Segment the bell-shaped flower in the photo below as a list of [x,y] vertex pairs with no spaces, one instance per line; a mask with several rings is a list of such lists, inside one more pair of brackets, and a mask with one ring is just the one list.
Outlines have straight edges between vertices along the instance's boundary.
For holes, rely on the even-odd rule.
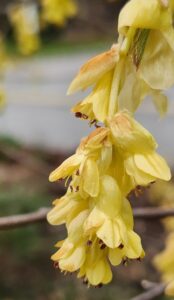
[[59,199],[57,199],[52,203],[54,204],[54,208],[48,213],[47,218],[48,222],[53,225],[60,225],[70,221],[71,220],[82,211],[88,208],[88,201],[83,199],[83,202],[82,200],[79,194],[80,193],[72,193],[69,189],[65,195]]
[[96,197],[99,192],[99,179],[101,172],[105,172],[106,169],[111,160],[112,153],[112,145],[109,141],[109,136],[110,130],[107,128],[98,128],[87,137],[88,138],[83,139],[80,145],[75,154],[63,162],[56,170],[51,173],[50,177],[50,181],[56,181],[68,177],[72,176],[73,179],[70,185],[72,191],[80,192],[81,196],[86,197],[89,195],[92,197]]
[[[158,154],[156,152],[157,145],[153,137],[146,129],[133,119],[129,113],[125,111],[116,114],[113,118],[108,121],[112,133],[113,139],[113,143],[115,146],[115,151],[116,161],[119,163],[112,167],[113,174],[120,183],[119,177],[121,172],[123,180],[123,184],[133,185],[134,187],[141,185],[145,186],[152,182],[154,182],[157,178],[168,181],[171,177],[171,173],[169,168],[167,164],[163,158]],[[127,189],[126,185],[121,187],[123,191]]]
[[86,258],[84,263],[79,272],[78,275],[79,278],[83,278],[83,282],[88,285],[99,286],[109,283],[112,279],[112,272],[107,257],[108,252],[107,248],[102,249],[102,246],[99,240],[95,238],[88,247],[86,254]]
[[[133,230],[133,217],[131,208],[129,202],[122,195],[117,183],[111,176],[106,175],[101,178],[101,184],[100,193],[96,200],[93,208],[87,219],[84,224],[84,231],[87,236],[91,237],[95,235],[101,240],[104,245],[112,249],[116,249],[120,247],[125,248],[124,252],[131,256],[131,252],[136,251],[138,259],[142,253],[142,246],[140,246],[140,238],[137,244],[137,237]],[[138,251],[136,247],[138,247]]]
[[61,27],[65,25],[67,23],[67,19],[70,18],[74,17],[77,13],[78,9],[76,4],[75,1],[71,0],[42,0],[41,3],[41,17],[43,24],[53,24]]
[[78,270],[83,264],[85,260],[86,256],[86,250],[87,242],[83,237],[83,226],[84,222],[88,215],[88,210],[86,209],[81,211],[78,215],[68,222],[67,225],[68,237],[61,244],[60,246],[60,243],[57,244],[58,247],[61,246],[60,248],[52,257],[53,261],[58,263],[59,267],[62,271],[69,272],[74,272]]

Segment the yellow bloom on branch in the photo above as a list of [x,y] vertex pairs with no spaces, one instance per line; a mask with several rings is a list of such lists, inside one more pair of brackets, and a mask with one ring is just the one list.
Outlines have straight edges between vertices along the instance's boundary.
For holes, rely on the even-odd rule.
[[14,28],[14,32],[16,40],[17,40],[19,51],[24,55],[29,55],[37,51],[40,45],[39,30],[39,21],[38,17],[37,6],[34,4],[15,4],[10,6],[9,11],[9,18]]
[[64,26],[66,23],[68,18],[70,18],[74,17],[77,13],[78,10],[76,2],[73,0],[42,0],[41,3],[42,6],[41,17],[43,21],[43,22],[60,26]]
[[68,235],[65,240],[57,243],[58,251],[52,256],[52,260],[56,263],[62,272],[71,272],[79,271],[78,276],[83,278],[84,283],[96,286],[110,282],[112,278],[111,268],[109,262],[115,266],[119,265],[123,260],[124,263],[128,259],[138,259],[144,257],[144,252],[141,243],[141,239],[133,230],[133,217],[131,207],[128,201],[122,195],[116,182],[111,176],[106,175],[101,178],[101,184],[99,196],[96,198],[89,197],[85,201],[78,192],[72,192],[53,202],[55,206],[48,215],[48,221],[53,225],[59,225],[65,223]]

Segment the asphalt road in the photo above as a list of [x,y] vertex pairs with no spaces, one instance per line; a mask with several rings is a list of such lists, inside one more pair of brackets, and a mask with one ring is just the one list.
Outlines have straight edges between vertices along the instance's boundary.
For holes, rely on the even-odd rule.
[[[7,106],[0,116],[0,133],[10,135],[16,138],[25,144],[54,149],[71,149],[75,148],[82,136],[86,135],[90,130],[86,122],[82,122],[74,118],[69,110],[72,105],[84,97],[84,94],[79,94],[72,97],[66,97],[66,91],[69,84],[79,68],[89,57],[93,56],[94,53],[82,54],[67,56],[28,59],[18,62],[10,66],[5,79],[5,87],[7,95]],[[174,138],[172,133],[174,130],[174,98],[174,91],[167,92],[171,100],[169,112],[166,118],[160,119],[152,105],[147,99],[137,114],[137,119],[147,127],[155,136],[159,144],[159,150],[168,160],[172,164],[174,164]]]

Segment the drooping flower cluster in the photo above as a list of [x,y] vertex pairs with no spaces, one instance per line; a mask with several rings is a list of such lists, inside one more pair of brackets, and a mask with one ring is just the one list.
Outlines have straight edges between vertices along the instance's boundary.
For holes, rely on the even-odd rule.
[[[167,100],[161,91],[166,89],[174,83],[173,69],[174,63],[174,55],[171,37],[173,33],[172,21],[173,11],[173,0],[164,5],[163,1],[153,0],[130,0],[120,14],[118,27],[119,33],[118,43],[112,46],[110,50],[88,61],[82,68],[70,86],[68,94],[93,86],[93,90],[87,98],[74,106],[72,110],[78,118],[87,120],[98,128],[82,140],[75,154],[69,158],[50,175],[50,181],[55,181],[66,179],[69,184],[66,195],[54,201],[54,207],[48,215],[48,221],[53,225],[66,224],[68,237],[56,245],[59,249],[52,257],[61,270],[67,272],[78,271],[78,277],[82,277],[84,282],[95,286],[108,283],[112,278],[110,264],[116,266],[125,261],[143,258],[144,254],[140,238],[134,231],[133,212],[127,197],[130,192],[140,186],[146,186],[158,179],[169,181],[171,176],[170,170],[163,158],[156,152],[157,144],[152,135],[134,119],[132,114],[138,107],[146,95],[151,95],[158,110],[162,114],[166,111]],[[164,67],[164,60],[166,69],[161,76],[161,71]]]
[[9,20],[12,25],[14,31],[14,35],[17,42],[18,48],[21,54],[26,55],[30,55],[36,52],[39,48],[41,43],[39,34],[43,27],[47,26],[48,24],[52,24],[61,27],[65,25],[68,19],[76,16],[78,10],[77,3],[73,0],[41,0],[37,3],[31,2],[24,2],[20,3],[9,4],[7,10],[7,16]]
[[41,18],[43,22],[44,23],[55,24],[53,25],[64,26],[66,23],[68,18],[70,18],[74,17],[77,13],[77,7],[76,3],[72,0],[41,0],[42,9],[41,14]]
[[38,50],[39,46],[40,46],[39,29],[39,20],[37,8],[36,4],[32,3],[24,4],[19,4],[12,4],[9,8],[9,18],[12,24],[14,29],[14,33],[18,44],[18,47],[20,51],[23,55],[29,55]]

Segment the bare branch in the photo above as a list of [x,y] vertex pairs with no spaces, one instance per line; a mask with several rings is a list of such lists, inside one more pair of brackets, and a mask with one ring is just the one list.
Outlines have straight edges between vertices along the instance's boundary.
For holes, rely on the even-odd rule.
[[18,227],[25,226],[30,224],[34,224],[40,222],[46,221],[46,216],[48,212],[51,209],[47,208],[40,208],[38,211],[30,213],[18,215],[9,216],[0,218],[0,228],[1,230],[17,228]]
[[[46,221],[46,216],[48,212],[51,208],[40,208],[38,211],[30,213],[25,214],[8,216],[4,217],[0,217],[0,230],[11,229],[28,225],[40,222]],[[133,212],[134,214],[134,218],[137,219],[149,219],[153,220],[174,216],[174,209],[151,208],[148,207],[146,208],[135,208]]]
[[134,217],[137,219],[158,219],[163,218],[170,217],[174,216],[174,208],[164,209],[166,208],[154,207],[144,207],[142,208],[135,208],[134,211]]
[[153,284],[153,287],[151,288],[147,291],[131,299],[132,300],[150,300],[154,299],[159,296],[163,294],[166,286],[166,284],[162,283],[158,283],[160,284]]

